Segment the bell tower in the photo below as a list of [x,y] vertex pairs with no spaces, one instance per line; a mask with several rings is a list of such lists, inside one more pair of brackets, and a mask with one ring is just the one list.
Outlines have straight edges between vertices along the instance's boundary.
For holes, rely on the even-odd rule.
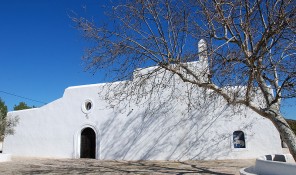
[[206,41],[203,39],[201,39],[198,43],[199,63],[201,67],[201,70],[200,70],[203,82],[204,81],[208,81],[209,71],[208,62],[207,45]]

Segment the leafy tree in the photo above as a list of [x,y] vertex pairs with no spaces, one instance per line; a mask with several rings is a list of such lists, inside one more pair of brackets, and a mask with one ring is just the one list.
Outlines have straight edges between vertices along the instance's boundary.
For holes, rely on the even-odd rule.
[[[145,80],[155,78],[159,71],[163,69],[170,72],[186,82],[216,94],[223,98],[229,105],[240,105],[249,108],[260,115],[270,120],[278,130],[282,138],[286,142],[291,153],[296,161],[296,137],[291,128],[286,121],[280,111],[281,103],[284,98],[296,98],[296,41],[295,33],[296,29],[296,1],[288,0],[200,0],[122,0],[111,4],[113,8],[106,9],[111,13],[107,14],[109,22],[96,25],[97,21],[79,17],[72,18],[87,40],[94,45],[86,51],[84,57],[87,69],[91,71],[103,70],[115,80],[131,78],[134,69],[144,67],[148,65],[156,65],[160,68],[141,76],[137,81],[139,81],[132,91],[137,92],[136,88],[151,87],[151,93],[154,87],[145,85]],[[198,61],[198,55],[202,58],[208,57],[209,65],[204,67],[202,74],[193,67],[188,66],[187,61]],[[256,98],[259,93],[262,97],[260,104]],[[204,40],[199,43],[200,39],[204,39],[209,43],[207,48]],[[199,44],[200,50],[196,49]],[[238,88],[229,88],[234,86]]]
[[7,113],[8,112],[7,107],[0,97],[0,141],[4,141],[3,140],[6,134],[7,135],[14,134],[14,128],[18,122],[18,120],[19,120],[17,116],[14,117],[10,116],[8,118]]
[[19,110],[29,109],[33,108],[29,106],[24,102],[20,102],[19,104],[14,106],[14,110],[16,111]]
[[5,133],[6,125],[6,120],[8,109],[7,111],[7,106],[6,106],[4,101],[2,101],[1,97],[0,100],[0,141],[3,141]]

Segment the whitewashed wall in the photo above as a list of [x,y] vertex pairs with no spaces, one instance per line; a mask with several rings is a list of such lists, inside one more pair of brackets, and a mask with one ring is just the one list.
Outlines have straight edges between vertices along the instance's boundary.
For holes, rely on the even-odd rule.
[[[3,149],[4,153],[10,153],[15,156],[59,157],[64,158],[80,158],[80,140],[81,130],[86,127],[90,127],[95,130],[97,138],[97,159],[152,160],[177,160],[200,159],[225,159],[254,158],[266,154],[282,153],[280,136],[270,121],[259,116],[250,110],[243,108],[235,111],[242,111],[233,115],[233,109],[227,106],[218,98],[212,101],[201,98],[201,92],[197,89],[191,97],[199,107],[188,107],[187,91],[190,85],[182,83],[175,83],[176,87],[168,86],[156,95],[152,96],[150,100],[143,98],[137,105],[133,101],[123,102],[119,105],[110,106],[103,98],[105,90],[101,91],[105,84],[101,84],[71,87],[66,89],[62,98],[40,108],[21,111],[10,112],[11,116],[19,116],[20,120],[14,135],[5,138]],[[232,135],[235,130],[242,130],[245,134],[247,148],[233,149]],[[93,107],[89,113],[84,113],[82,107],[88,99],[93,102]]]

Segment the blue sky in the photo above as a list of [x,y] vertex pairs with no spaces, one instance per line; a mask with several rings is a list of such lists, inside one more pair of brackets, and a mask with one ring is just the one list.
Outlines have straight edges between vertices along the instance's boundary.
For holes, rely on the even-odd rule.
[[[83,54],[83,50],[87,48],[87,44],[83,39],[78,31],[74,27],[74,23],[70,20],[69,16],[73,11],[79,15],[86,16],[93,16],[98,21],[105,20],[102,6],[109,0],[0,0],[0,19],[1,23],[0,32],[0,72],[1,76],[0,87],[0,96],[5,102],[9,109],[12,110],[14,105],[22,101],[26,102],[29,106],[42,106],[42,103],[20,98],[1,92],[2,91],[40,101],[48,103],[62,97],[65,88],[72,86],[104,82],[104,78],[99,74],[92,75],[89,71],[85,73],[81,58]],[[295,110],[296,112],[295,100],[289,100],[283,107],[282,113],[288,118],[296,119]]]
[[[73,28],[74,24],[70,19],[68,15],[73,11],[78,14],[83,15],[91,13],[99,19],[102,18],[103,12],[101,6],[103,1],[87,0],[89,1],[77,0],[0,0],[0,19],[1,23],[0,34],[0,72],[1,76],[0,91],[4,91],[48,103],[61,97],[65,88],[76,85],[89,84],[101,82],[105,79],[99,75],[94,75],[84,71],[81,58],[87,45],[78,31]],[[44,104],[16,97],[0,92],[0,96],[5,102],[9,109],[12,110],[13,106],[23,100],[30,105],[40,106]]]

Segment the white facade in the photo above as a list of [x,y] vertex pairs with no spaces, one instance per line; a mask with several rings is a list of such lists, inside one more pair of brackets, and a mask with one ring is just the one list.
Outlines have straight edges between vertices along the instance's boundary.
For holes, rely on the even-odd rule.
[[[105,98],[105,93],[119,92],[120,82],[109,84],[99,84],[71,87],[65,90],[63,97],[40,108],[10,112],[10,116],[19,116],[19,123],[15,129],[15,135],[7,136],[4,141],[3,152],[18,156],[50,157],[61,158],[80,158],[81,144],[81,133],[86,128],[91,128],[95,133],[95,159],[143,160],[177,160],[200,159],[234,159],[253,158],[267,154],[277,154],[282,153],[280,135],[271,122],[246,108],[234,109],[218,98],[210,100],[202,97],[203,91],[189,84],[184,83],[176,77],[172,83],[160,88],[157,93],[140,96],[136,99],[122,99],[120,104],[109,104]],[[235,131],[242,131],[244,135],[245,148],[234,148],[233,135]],[[153,67],[137,71],[131,84],[136,81],[139,74],[156,69]],[[204,62],[187,63],[200,69]],[[194,104],[199,104],[194,107],[187,106],[192,99]],[[166,78],[165,71],[157,76]],[[193,90],[188,98],[189,89]]]

